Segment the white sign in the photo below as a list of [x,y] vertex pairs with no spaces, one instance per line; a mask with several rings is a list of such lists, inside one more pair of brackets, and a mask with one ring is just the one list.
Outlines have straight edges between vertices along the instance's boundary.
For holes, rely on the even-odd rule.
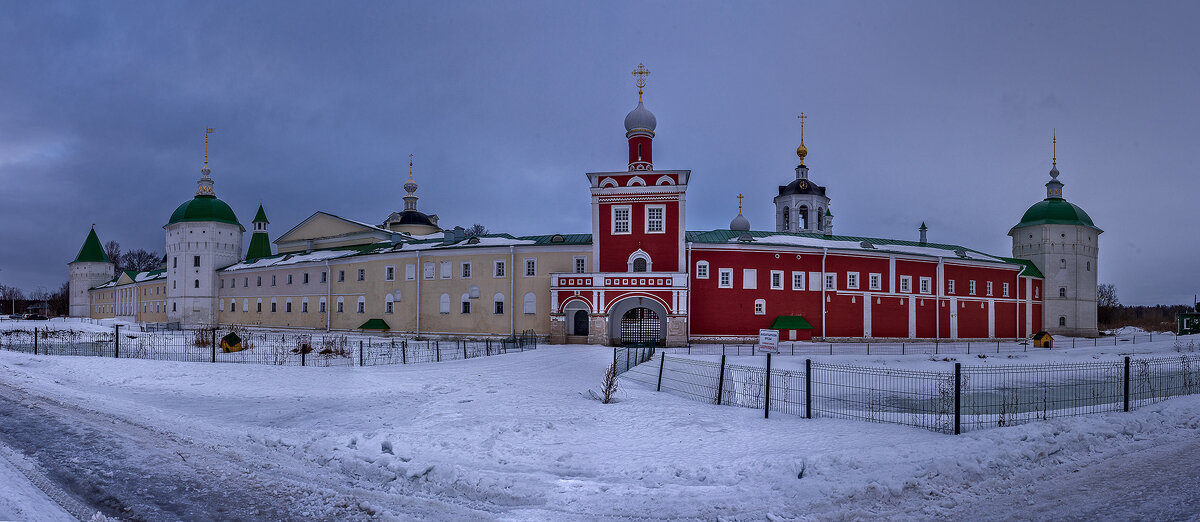
[[778,349],[779,331],[772,329],[760,329],[759,334],[759,339],[758,350],[766,352],[779,353]]

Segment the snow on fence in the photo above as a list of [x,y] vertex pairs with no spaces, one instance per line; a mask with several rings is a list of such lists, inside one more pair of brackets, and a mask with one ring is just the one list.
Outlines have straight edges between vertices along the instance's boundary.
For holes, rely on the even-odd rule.
[[0,349],[46,355],[66,355],[199,362],[219,362],[303,366],[363,366],[424,363],[474,358],[537,349],[537,337],[530,331],[502,340],[424,340],[352,336],[340,333],[293,333],[237,331],[244,350],[227,353],[220,347],[221,337],[228,329],[208,329],[123,333],[118,328],[111,332],[80,332],[60,330],[18,330],[0,331]]
[[[923,354],[934,355],[1011,353],[1049,350],[1034,346],[1032,341],[1025,339],[1015,340],[966,341],[834,342],[797,342],[781,341],[778,346],[779,355],[902,355]],[[659,347],[658,351],[673,354],[702,355],[728,355],[733,356],[762,355],[753,344],[697,344],[681,347]],[[1055,349],[1087,347],[1116,346],[1152,342],[1157,334],[1141,333],[1099,338],[1060,338],[1055,340]],[[1178,337],[1172,333],[1160,333],[1156,336],[1161,340]]]
[[692,400],[764,410],[764,417],[776,412],[810,418],[814,416],[845,418],[908,425],[945,433],[1006,426],[1058,417],[1126,410],[1175,396],[1200,393],[1200,355],[1190,354],[1149,358],[1130,358],[1096,362],[1001,366],[964,366],[956,362],[953,372],[881,368],[816,362],[806,358],[803,370],[770,368],[771,356],[766,357],[766,367],[727,363],[724,355],[716,362],[658,353],[657,357],[630,368],[621,378]]

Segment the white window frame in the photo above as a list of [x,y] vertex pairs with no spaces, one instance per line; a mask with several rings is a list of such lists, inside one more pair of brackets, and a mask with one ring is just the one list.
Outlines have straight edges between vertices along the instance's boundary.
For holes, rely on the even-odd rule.
[[503,278],[507,277],[507,269],[505,260],[499,259],[501,260],[493,260],[493,274],[494,278]]
[[859,289],[859,272],[846,272],[846,289],[857,290]]
[[411,263],[405,265],[405,280],[412,281],[416,279],[416,265]]
[[469,261],[465,261],[460,264],[460,273],[462,279],[472,279],[472,263]]
[[357,272],[357,281],[361,282],[366,280],[365,277],[366,273],[365,269],[360,268]]
[[882,278],[880,273],[869,273],[869,289],[873,291],[881,291],[881,282]]
[[781,270],[771,270],[769,284],[770,282],[770,288],[774,290],[784,290],[784,279],[785,272]]
[[453,263],[449,261],[441,261],[439,267],[439,275],[441,279],[452,279],[453,269]]
[[[666,229],[665,219],[666,213],[666,205],[645,205],[645,224],[644,222],[645,233],[650,234],[666,234]],[[661,214],[660,218],[657,220],[658,230],[654,230],[652,226],[655,222],[651,218],[651,210],[659,210]]]
[[366,301],[364,296],[359,296],[357,303],[357,313],[364,314],[366,313]]
[[472,307],[469,294],[465,293],[461,296],[460,305],[460,314],[470,315]]
[[524,258],[524,277],[536,277],[537,273],[537,258]]
[[992,296],[993,294],[993,282],[991,281],[987,281],[985,286],[986,296]]
[[450,314],[450,297],[448,293],[443,293],[439,298],[439,313],[444,314]]
[[900,293],[912,293],[912,276],[900,276]]
[[527,292],[523,297],[523,314],[530,315],[536,314],[537,305],[536,304],[537,299],[535,293],[531,292]]
[[732,278],[733,270],[732,268],[718,268],[718,288],[733,288],[733,282]]
[[754,315],[766,315],[765,304],[765,299],[756,299],[754,302]]
[[932,279],[929,277],[920,277],[919,281],[921,294],[931,294]]
[[825,273],[825,284],[824,286],[825,290],[837,290],[836,283],[836,273]]
[[[505,296],[501,293],[496,293],[493,297],[493,315],[505,315]],[[497,309],[497,304],[499,305],[499,309]]]
[[743,282],[742,289],[757,289],[757,269],[750,268],[742,270],[743,274]]
[[385,266],[385,281],[395,281],[395,269],[394,265]]
[[422,276],[424,280],[434,280],[436,275],[434,262],[424,262],[422,266]]
[[696,279],[709,279],[709,263],[706,261],[697,261],[696,266]]
[[955,280],[951,279],[947,281],[947,293],[950,294],[954,294],[955,292]]
[[1005,282],[1003,283],[1002,284],[1002,292],[1003,292],[1002,296],[1005,297],[1009,297],[1009,283]]
[[791,271],[792,281],[792,290],[801,291],[805,290],[806,272],[800,271]]
[[[611,209],[611,235],[628,235],[632,234],[632,205],[613,205]],[[625,218],[623,221],[618,219],[618,212],[624,211]],[[623,223],[623,227],[619,226]]]
[[976,281],[974,280],[969,280],[969,295],[976,295]]
[[587,269],[586,262],[587,259],[586,256],[575,256],[573,259],[573,265],[572,265],[574,273],[586,273]]

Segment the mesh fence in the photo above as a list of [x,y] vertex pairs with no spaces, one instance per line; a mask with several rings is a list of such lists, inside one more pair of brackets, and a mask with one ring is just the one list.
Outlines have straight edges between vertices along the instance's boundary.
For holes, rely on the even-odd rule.
[[[933,355],[1013,353],[1048,350],[1037,346],[1032,340],[1015,340],[966,341],[860,342],[800,342],[782,341],[778,343],[778,356],[853,355],[895,355],[926,354]],[[1179,339],[1175,334],[1165,333],[1154,334],[1142,333],[1099,338],[1059,338],[1054,343],[1054,349],[1068,348],[1134,345],[1147,342]],[[658,349],[670,354],[743,356],[752,355],[763,355],[754,344],[715,343]]]
[[932,371],[884,368],[806,361],[806,370],[771,368],[769,376],[766,367],[704,360],[660,353],[659,357],[645,360],[629,369],[622,377],[689,400],[804,416],[833,417],[907,425],[947,433],[1006,426],[1052,418],[1130,409],[1174,396],[1200,393],[1200,354],[1184,353],[1176,356],[1073,363],[1001,366],[956,366],[956,371]]

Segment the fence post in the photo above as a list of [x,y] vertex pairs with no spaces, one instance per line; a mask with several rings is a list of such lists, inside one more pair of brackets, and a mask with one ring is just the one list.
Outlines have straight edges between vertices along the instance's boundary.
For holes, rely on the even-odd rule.
[[722,395],[724,378],[725,360],[726,358],[724,354],[722,354],[719,373],[718,389],[717,394],[716,404],[721,406],[722,399]]
[[302,367],[306,365],[306,353],[307,353],[304,346],[300,344],[301,362]]
[[832,357],[833,353],[833,345],[831,342],[829,345],[830,350],[830,354]]
[[115,332],[114,337],[114,358],[119,358],[119,336],[120,338],[119,332],[121,325],[117,324],[118,325],[114,325]]
[[866,355],[870,355],[870,344],[868,341],[866,344]]
[[360,340],[359,361],[359,365],[360,367],[364,366],[364,353],[363,355],[364,344],[363,340]]
[[722,354],[724,357],[726,349],[725,350],[725,345],[726,344],[722,343]]
[[764,378],[764,419],[769,418],[770,400],[771,365],[771,352],[767,353],[765,380]]
[[614,368],[616,368],[617,362],[617,349],[615,346],[613,349],[613,362],[612,364]]
[[213,328],[211,332],[211,343],[212,347],[211,354],[211,362],[214,363],[216,362],[216,348],[217,344],[216,339],[216,333],[217,329]]
[[34,355],[38,355],[38,337],[39,329],[35,327],[34,338]]
[[660,369],[658,377],[657,391],[661,391],[661,387],[664,367],[665,365],[665,352],[663,352],[660,357]]
[[407,364],[406,357],[406,352],[407,340],[402,340],[402,346],[401,344],[402,354],[402,364]]
[[812,382],[811,359],[806,359],[805,370],[805,418],[810,419],[812,418],[812,410],[811,406],[812,398]]
[[961,408],[961,363],[955,363],[954,380],[954,434],[956,435],[960,434]]
[[463,349],[463,356],[464,360],[467,359],[467,343],[464,339],[464,341],[462,341]]
[[902,355],[905,355],[906,353],[906,343],[903,343],[902,341]]
[[967,353],[969,356],[970,352],[970,341],[968,341],[967,344]]
[[[440,362],[440,345],[437,340],[433,342],[436,356],[436,362]],[[428,347],[428,343],[427,341],[427,345]]]
[[1130,408],[1130,356],[1124,356],[1124,377],[1123,381],[1124,395],[1124,411],[1128,412]]

